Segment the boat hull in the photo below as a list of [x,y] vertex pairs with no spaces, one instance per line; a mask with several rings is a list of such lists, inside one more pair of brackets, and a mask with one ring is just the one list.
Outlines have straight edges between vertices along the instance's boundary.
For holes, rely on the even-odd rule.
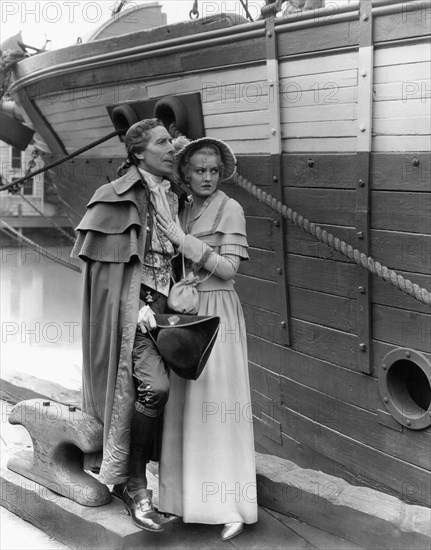
[[[111,107],[125,102],[132,106],[166,97],[200,93],[205,134],[226,140],[238,156],[238,173],[316,224],[420,286],[430,289],[430,258],[429,119],[426,115],[426,87],[429,81],[428,25],[420,8],[394,3],[359,12],[353,5],[336,13],[324,11],[318,16],[216,28],[209,33],[178,37],[161,45],[155,41],[141,44],[135,35],[129,49],[119,36],[115,55],[103,44],[71,48],[51,58],[24,61],[18,65],[14,92],[50,153],[56,157],[70,153],[112,131]],[[353,484],[377,487],[412,502],[430,506],[431,319],[428,306],[379,279],[282,217],[249,193],[232,183],[223,189],[245,206],[251,261],[242,264],[236,285],[245,313],[248,344],[257,449],[292,460],[300,465],[341,477]],[[56,168],[55,184],[75,226],[89,198],[97,187],[113,178],[124,154],[124,145],[117,136]]]

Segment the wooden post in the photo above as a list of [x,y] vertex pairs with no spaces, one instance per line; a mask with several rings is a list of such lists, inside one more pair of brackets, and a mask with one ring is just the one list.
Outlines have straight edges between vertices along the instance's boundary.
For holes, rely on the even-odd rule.
[[[268,97],[268,119],[270,131],[270,155],[271,177],[271,192],[272,196],[283,202],[283,182],[281,160],[281,133],[280,112],[279,69],[277,55],[277,44],[274,23],[274,14],[270,13],[266,20],[266,38]],[[281,214],[274,214],[273,222],[273,229],[276,264],[275,269],[277,276],[277,285],[281,331],[281,344],[290,345],[288,314],[288,302],[285,235],[286,231],[286,223]]]
[[[357,181],[356,208],[355,213],[357,237],[356,247],[368,256],[370,252],[370,163],[372,136],[372,101],[373,73],[372,10],[372,0],[361,0],[360,5],[359,18],[358,85],[358,124],[357,147]],[[358,266],[357,305],[358,365],[361,371],[368,374],[372,374],[371,351],[371,302],[370,295],[371,289],[369,272]]]

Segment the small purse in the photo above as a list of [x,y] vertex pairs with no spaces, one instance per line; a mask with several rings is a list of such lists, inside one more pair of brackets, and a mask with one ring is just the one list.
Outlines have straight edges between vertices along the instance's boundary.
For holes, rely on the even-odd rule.
[[192,273],[190,273],[185,277],[184,277],[178,282],[173,284],[168,296],[167,304],[170,310],[184,314],[197,314],[199,306],[199,295],[196,287],[199,278]]
[[185,270],[185,265],[184,256],[182,256],[182,279],[171,287],[168,297],[167,304],[169,308],[173,311],[184,314],[194,315],[198,313],[199,305],[199,294],[197,289],[197,285],[211,277],[218,265],[218,257],[214,269],[205,278],[201,279],[191,271],[186,277]]

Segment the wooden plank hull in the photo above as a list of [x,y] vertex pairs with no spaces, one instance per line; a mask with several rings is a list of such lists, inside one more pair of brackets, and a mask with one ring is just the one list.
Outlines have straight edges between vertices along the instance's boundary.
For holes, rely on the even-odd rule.
[[[161,47],[154,37],[141,43],[134,34],[128,50],[126,38],[117,37],[117,55],[109,54],[108,44],[83,45],[19,63],[14,92],[52,154],[71,153],[114,129],[106,107],[113,104],[150,100],[168,95],[200,93],[206,134],[227,141],[238,156],[238,173],[266,191],[274,193],[274,155],[279,159],[281,174],[280,196],[289,207],[361,250],[360,225],[364,211],[367,217],[365,240],[372,257],[424,288],[430,289],[431,267],[429,156],[429,70],[428,26],[422,10],[397,4],[373,9],[372,43],[363,45],[363,20],[352,6],[334,15],[324,11],[320,17],[275,22],[278,83],[270,80],[265,23],[219,27],[209,36],[191,33],[189,41],[177,35]],[[363,287],[363,269],[291,224],[281,230],[286,256],[281,259],[276,214],[238,186],[226,185],[224,190],[240,202],[246,211],[251,261],[241,267],[236,286],[245,309],[257,448],[340,477],[354,484],[368,484],[422,505],[430,506],[431,428],[413,429],[392,414],[382,387],[388,353],[401,347],[413,375],[407,381],[397,366],[394,387],[401,386],[407,420],[410,406],[424,413],[430,410],[430,378],[417,363],[431,364],[431,319],[429,307],[374,277]],[[124,145],[115,137],[56,169],[56,186],[74,224],[79,221],[89,197],[100,184],[112,179],[124,153]],[[371,128],[363,121],[363,79],[370,76],[360,65],[372,44],[372,82],[369,104]],[[365,135],[369,132],[367,199],[363,204],[357,190]],[[287,297],[288,325],[282,325],[281,287]],[[273,126],[274,103],[280,106],[278,114],[281,136]],[[362,292],[370,302],[364,310]],[[369,329],[369,341],[364,345],[363,336]],[[273,149],[276,138],[281,155]]]

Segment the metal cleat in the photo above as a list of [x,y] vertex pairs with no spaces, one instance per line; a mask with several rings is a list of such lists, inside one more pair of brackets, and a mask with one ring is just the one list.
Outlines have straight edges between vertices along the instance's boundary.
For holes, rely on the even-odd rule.
[[32,439],[33,451],[20,451],[6,463],[9,469],[58,493],[84,506],[103,506],[112,500],[108,487],[83,470],[83,454],[101,452],[103,444],[103,426],[99,420],[79,410],[74,405],[68,406],[56,402],[39,399],[33,399],[20,402],[14,406],[9,417],[9,423],[24,426]]

